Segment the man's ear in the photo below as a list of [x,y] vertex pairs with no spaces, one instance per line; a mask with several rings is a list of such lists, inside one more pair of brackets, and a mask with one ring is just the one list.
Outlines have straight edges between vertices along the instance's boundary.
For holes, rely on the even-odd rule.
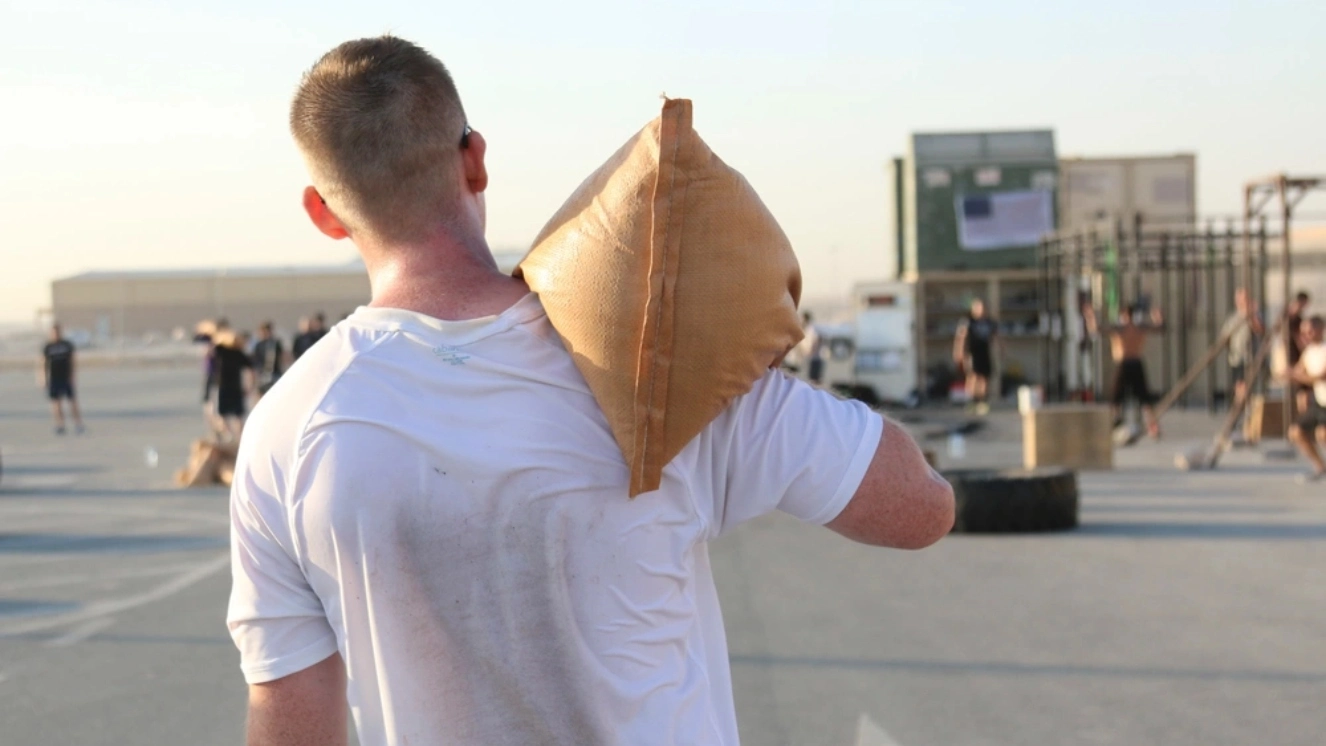
[[488,176],[485,163],[486,141],[479,131],[471,130],[468,136],[468,143],[461,151],[464,167],[464,174],[469,189],[472,193],[479,194],[485,192],[488,182]]
[[343,224],[332,212],[316,188],[310,185],[306,187],[303,193],[303,206],[310,219],[319,231],[331,238],[339,240],[349,237],[349,233]]

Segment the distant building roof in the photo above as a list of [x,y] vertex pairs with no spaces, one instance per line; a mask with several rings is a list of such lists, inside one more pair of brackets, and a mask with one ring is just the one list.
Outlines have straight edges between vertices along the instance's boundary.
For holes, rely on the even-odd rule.
[[360,274],[366,271],[361,259],[350,262],[334,265],[264,266],[129,270],[113,271],[95,270],[57,279],[57,282],[71,281],[126,280],[190,279],[221,277],[285,276],[294,275]]
[[[343,264],[321,265],[256,266],[168,269],[121,270],[117,271],[95,270],[57,279],[56,282],[77,281],[198,279],[218,277],[253,277],[363,274],[366,270],[363,261],[357,258]],[[508,272],[513,269],[526,252],[522,250],[494,250],[494,256],[501,270]]]

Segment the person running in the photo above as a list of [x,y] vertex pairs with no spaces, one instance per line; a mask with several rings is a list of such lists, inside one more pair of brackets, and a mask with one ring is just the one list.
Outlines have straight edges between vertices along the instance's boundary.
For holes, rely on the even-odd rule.
[[76,434],[82,434],[85,430],[75,392],[75,349],[73,344],[63,337],[61,325],[53,324],[49,333],[49,342],[44,346],[42,356],[42,383],[51,402],[56,435],[66,434],[66,422],[63,404],[67,399]]
[[292,341],[292,354],[294,361],[300,358],[322,337],[316,330],[316,320],[312,317],[303,317],[299,320],[298,333]]
[[[1142,306],[1130,306],[1121,313],[1120,324],[1102,329],[1110,337],[1112,358],[1116,366],[1111,401],[1111,410],[1114,426],[1118,427],[1123,424],[1123,406],[1131,400],[1137,401],[1142,410],[1148,433],[1152,438],[1160,438],[1160,426],[1154,408],[1157,398],[1148,385],[1143,357],[1146,340],[1149,334],[1163,330],[1164,326],[1163,317],[1159,308],[1153,308],[1150,314],[1150,325],[1145,326],[1136,324],[1136,318],[1144,313]],[[1093,327],[1092,332],[1096,334],[1094,308],[1089,317]]]
[[259,398],[266,393],[282,375],[284,368],[284,349],[281,340],[274,336],[272,321],[266,321],[259,326],[258,340],[254,346],[252,360],[256,375],[257,393]]
[[954,361],[966,374],[966,391],[970,405],[977,414],[985,415],[989,412],[988,398],[989,380],[992,375],[996,353],[1002,349],[1002,340],[998,337],[998,323],[987,314],[983,300],[975,299],[971,302],[969,315],[959,324],[954,342]]
[[312,177],[302,202],[321,233],[355,243],[371,280],[372,300],[316,344],[255,409],[240,448],[231,497],[233,583],[227,621],[249,689],[248,744],[346,744],[347,697],[361,744],[513,744],[582,746],[658,743],[736,745],[738,738],[726,641],[707,547],[710,540],[776,508],[863,543],[920,549],[946,535],[954,521],[953,493],[904,429],[866,408],[772,369],[732,403],[665,468],[660,489],[628,499],[630,470],[599,406],[540,305],[523,281],[500,270],[484,237],[487,140],[469,127],[452,79],[441,62],[412,43],[388,36],[347,42],[322,57],[304,77],[293,102],[290,123]]
[[1247,366],[1253,362],[1256,347],[1255,340],[1265,332],[1263,323],[1245,288],[1238,288],[1234,294],[1235,308],[1222,327],[1221,336],[1228,336],[1227,356],[1234,393],[1233,407],[1239,407],[1247,394]]
[[1305,327],[1306,344],[1291,374],[1292,379],[1309,392],[1307,407],[1290,427],[1288,433],[1289,437],[1313,466],[1311,471],[1299,477],[1299,482],[1318,482],[1326,475],[1326,466],[1317,447],[1318,441],[1326,441],[1326,340],[1326,319],[1318,315],[1311,318]]
[[244,350],[245,340],[243,336],[230,331],[218,333],[214,343],[213,354],[216,386],[215,411],[220,429],[221,440],[237,443],[240,439],[247,408],[246,403],[247,393],[253,389],[253,362]]

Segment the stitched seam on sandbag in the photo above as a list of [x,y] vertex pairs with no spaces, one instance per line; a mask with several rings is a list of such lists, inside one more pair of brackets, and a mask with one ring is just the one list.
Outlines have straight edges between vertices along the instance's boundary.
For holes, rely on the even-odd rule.
[[641,489],[644,484],[644,469],[648,462],[650,434],[650,426],[654,419],[652,409],[657,381],[657,341],[659,337],[664,304],[668,257],[672,210],[675,199],[676,163],[680,147],[680,138],[676,134],[677,121],[680,117],[681,110],[678,106],[674,111],[674,148],[669,161],[670,179],[669,188],[668,213],[666,217],[661,260],[662,276],[660,280],[660,301],[655,312],[654,327],[654,340],[655,354],[651,355],[645,427],[643,437],[642,452],[636,456],[641,460]]

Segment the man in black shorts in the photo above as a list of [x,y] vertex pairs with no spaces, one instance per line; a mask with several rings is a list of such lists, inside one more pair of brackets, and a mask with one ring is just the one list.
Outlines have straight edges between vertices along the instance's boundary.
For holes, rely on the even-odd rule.
[[1165,330],[1164,321],[1159,308],[1152,308],[1149,314],[1151,324],[1139,325],[1135,319],[1145,314],[1145,309],[1139,305],[1133,305],[1121,312],[1119,324],[1102,328],[1098,326],[1094,310],[1089,309],[1086,316],[1088,329],[1092,334],[1102,332],[1108,335],[1111,345],[1111,354],[1116,367],[1113,390],[1110,399],[1113,421],[1116,428],[1123,424],[1123,406],[1130,400],[1136,400],[1141,407],[1148,433],[1154,438],[1160,438],[1159,422],[1154,407],[1158,397],[1148,387],[1143,357],[1148,334]]
[[75,349],[72,343],[63,338],[60,325],[54,324],[50,331],[50,342],[43,347],[43,384],[51,401],[56,434],[64,435],[66,431],[65,418],[62,404],[63,400],[68,400],[77,433],[82,435],[84,428],[75,394],[74,381],[75,366],[74,361]]
[[1317,448],[1317,443],[1326,433],[1326,341],[1326,320],[1321,316],[1314,316],[1307,322],[1306,342],[1298,361],[1291,373],[1292,380],[1308,391],[1307,406],[1289,429],[1289,437],[1296,445],[1313,466],[1312,471],[1300,477],[1301,482],[1316,482],[1326,476],[1326,466]]
[[253,388],[253,363],[244,351],[242,339],[234,333],[228,331],[217,334],[213,353],[216,379],[216,414],[222,426],[222,438],[238,443],[246,413],[246,393]]
[[959,326],[954,344],[954,361],[966,370],[966,390],[972,406],[978,414],[985,414],[989,412],[988,399],[989,380],[993,373],[993,366],[996,347],[1002,343],[998,338],[998,323],[987,314],[982,299],[976,299],[971,302],[970,314]]

